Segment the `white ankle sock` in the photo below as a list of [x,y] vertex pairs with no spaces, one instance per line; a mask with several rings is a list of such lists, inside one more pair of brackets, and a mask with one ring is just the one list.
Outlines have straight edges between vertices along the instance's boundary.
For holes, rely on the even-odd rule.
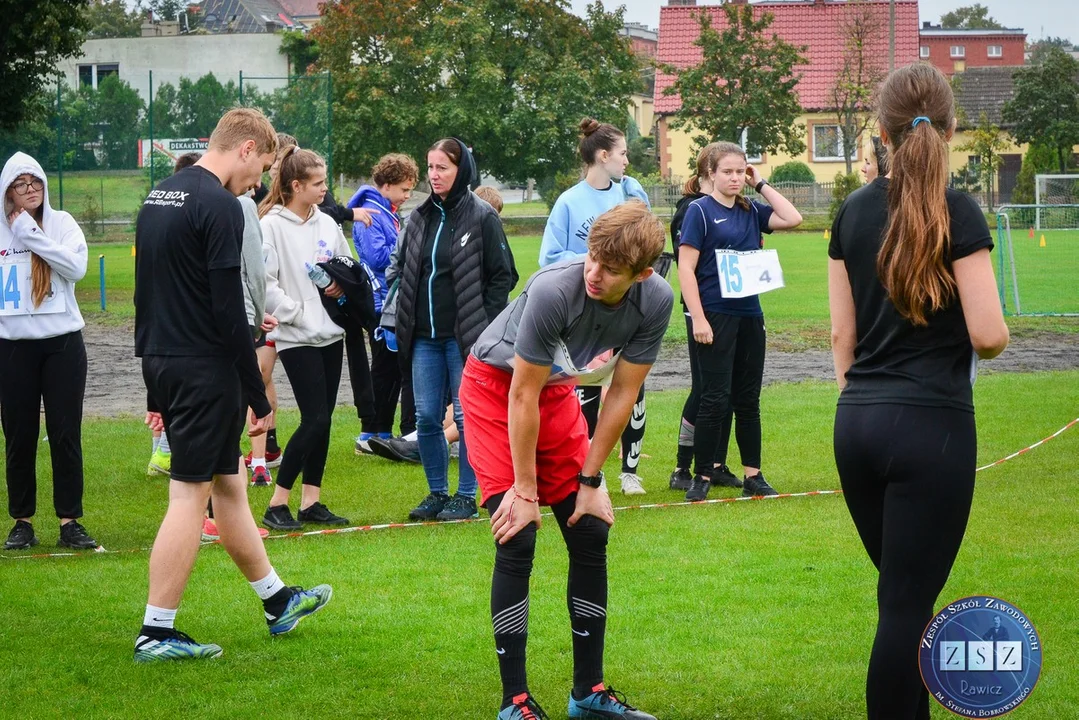
[[271,568],[270,572],[264,579],[249,583],[261,600],[266,600],[272,597],[285,586],[278,576],[275,570]]
[[152,453],[156,453],[159,445],[160,440],[160,436],[152,436]]
[[417,441],[418,437],[418,431],[414,431],[402,437],[402,439],[408,441],[413,442]]
[[144,616],[144,626],[170,629],[174,629],[174,623],[177,612],[177,609],[168,609],[156,607],[148,604],[147,603]]
[[163,430],[159,438],[157,449],[166,454],[171,453],[171,449],[167,435]]
[[253,456],[250,467],[253,471],[257,467],[267,468],[266,460],[265,457],[254,458]]

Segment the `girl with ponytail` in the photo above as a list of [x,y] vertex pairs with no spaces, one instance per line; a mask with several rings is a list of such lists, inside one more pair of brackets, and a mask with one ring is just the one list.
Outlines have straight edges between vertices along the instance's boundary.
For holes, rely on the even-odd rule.
[[850,195],[835,218],[829,250],[829,286],[834,364],[840,393],[834,428],[834,451],[844,497],[867,553],[878,569],[878,625],[869,664],[866,695],[869,718],[930,718],[929,701],[914,652],[959,550],[966,527],[974,489],[976,440],[972,385],[976,358],[995,358],[1009,342],[989,256],[993,241],[981,209],[968,195],[948,189],[948,144],[956,125],[952,90],[945,76],[931,65],[919,63],[892,72],[878,94],[880,135],[888,150],[888,172]]

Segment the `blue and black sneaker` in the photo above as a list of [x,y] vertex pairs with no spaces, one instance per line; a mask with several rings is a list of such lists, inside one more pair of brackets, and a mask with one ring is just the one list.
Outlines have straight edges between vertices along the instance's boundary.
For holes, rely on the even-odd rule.
[[592,688],[592,693],[581,699],[575,699],[571,691],[568,706],[568,714],[570,718],[616,719],[621,720],[657,720],[654,716],[630,706],[626,701],[624,695],[615,691],[613,687],[606,687],[601,683]]
[[309,590],[298,587],[290,588],[293,592],[281,613],[274,615],[269,612],[265,613],[270,634],[274,636],[287,633],[294,629],[301,620],[322,608],[332,599],[332,587],[323,583]]
[[549,717],[538,704],[530,694],[526,692],[513,697],[510,705],[500,711],[496,720],[549,720]]
[[220,657],[223,653],[222,648],[215,644],[200,644],[185,633],[172,629],[143,629],[135,642],[134,661],[140,663],[196,659],[210,659]]

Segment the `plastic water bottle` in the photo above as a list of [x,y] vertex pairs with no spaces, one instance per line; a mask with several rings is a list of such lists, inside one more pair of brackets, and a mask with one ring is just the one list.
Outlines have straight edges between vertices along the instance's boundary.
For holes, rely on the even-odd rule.
[[[317,287],[324,290],[334,281],[325,270],[318,265],[312,265],[309,263],[304,263],[309,277]],[[343,296],[336,299],[338,305],[343,307],[347,298]]]

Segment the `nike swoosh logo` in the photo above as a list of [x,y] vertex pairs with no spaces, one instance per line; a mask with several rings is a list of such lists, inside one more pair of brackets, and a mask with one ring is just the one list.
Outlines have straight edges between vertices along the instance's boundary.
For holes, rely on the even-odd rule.
[[714,219],[714,224],[719,224],[727,221],[728,218],[724,218],[720,219]]
[[580,400],[580,403],[582,407],[598,399],[599,395],[594,395],[587,398]]
[[587,631],[580,632],[575,629],[571,631],[578,636],[587,637],[591,634]]
[[506,651],[502,648],[497,648],[496,651],[497,654],[501,655],[505,654]]

